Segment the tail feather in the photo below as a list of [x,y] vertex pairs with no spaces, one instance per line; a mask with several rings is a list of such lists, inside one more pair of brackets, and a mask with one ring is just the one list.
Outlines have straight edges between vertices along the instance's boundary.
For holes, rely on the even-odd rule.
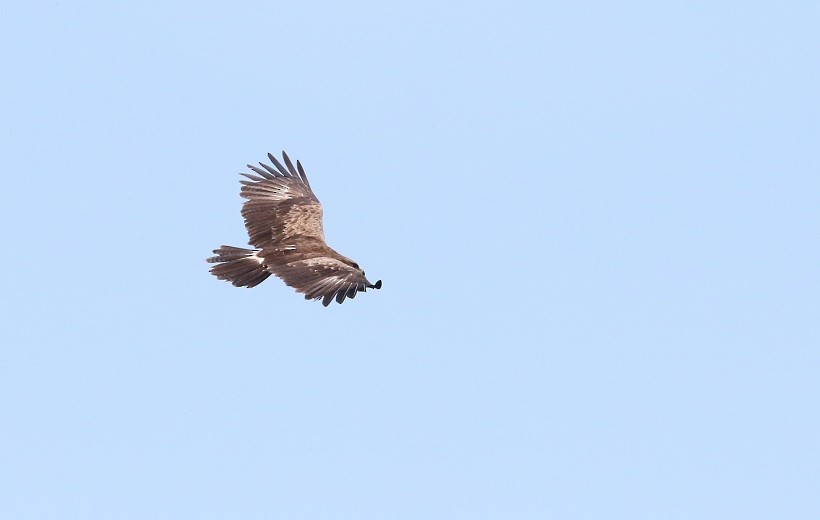
[[216,256],[208,258],[206,262],[218,264],[210,269],[211,273],[219,279],[228,281],[238,287],[254,287],[269,277],[270,273],[265,270],[262,258],[257,255],[258,251],[224,245],[213,251]]

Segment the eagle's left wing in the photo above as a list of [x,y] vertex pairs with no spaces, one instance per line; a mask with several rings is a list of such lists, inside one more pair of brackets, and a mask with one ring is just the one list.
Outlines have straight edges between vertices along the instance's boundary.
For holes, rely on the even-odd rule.
[[242,213],[249,236],[249,243],[258,248],[276,247],[285,243],[289,238],[298,236],[317,239],[324,243],[322,220],[322,206],[312,191],[300,161],[295,167],[283,150],[284,167],[272,154],[267,154],[275,168],[260,162],[261,168],[251,165],[247,165],[256,175],[241,173],[250,180],[241,181],[242,187],[240,195],[248,200],[243,204]]

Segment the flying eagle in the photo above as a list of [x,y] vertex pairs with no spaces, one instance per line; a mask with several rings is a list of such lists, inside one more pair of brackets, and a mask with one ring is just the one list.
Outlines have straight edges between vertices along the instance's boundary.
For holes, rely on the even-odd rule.
[[242,180],[241,196],[246,199],[241,211],[249,237],[249,244],[256,249],[246,249],[224,245],[213,251],[216,256],[206,259],[210,263],[217,263],[209,271],[219,279],[229,281],[236,287],[254,287],[273,274],[310,300],[320,300],[326,307],[335,298],[338,304],[369,288],[381,289],[381,280],[371,284],[357,263],[333,250],[325,242],[322,223],[322,207],[311,188],[301,163],[297,160],[296,169],[287,154],[283,151],[284,166],[269,152],[268,157],[275,168],[260,162],[261,168],[251,165],[246,165],[254,174],[241,173],[249,180]]

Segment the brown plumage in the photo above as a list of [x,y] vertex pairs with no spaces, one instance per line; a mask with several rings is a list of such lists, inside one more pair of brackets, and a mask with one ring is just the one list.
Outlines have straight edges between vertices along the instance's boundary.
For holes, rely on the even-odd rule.
[[381,279],[372,285],[356,262],[336,252],[325,243],[322,222],[322,206],[313,193],[300,161],[295,166],[283,150],[284,167],[273,155],[267,154],[274,167],[260,162],[260,167],[247,165],[254,174],[241,173],[249,180],[242,180],[241,196],[246,199],[241,211],[249,237],[249,244],[256,249],[246,249],[223,245],[214,251],[215,255],[206,261],[217,264],[209,270],[218,278],[229,281],[236,287],[254,287],[273,274],[300,293],[304,293],[306,299],[319,300],[326,306],[335,298],[338,304],[369,288],[381,289]]

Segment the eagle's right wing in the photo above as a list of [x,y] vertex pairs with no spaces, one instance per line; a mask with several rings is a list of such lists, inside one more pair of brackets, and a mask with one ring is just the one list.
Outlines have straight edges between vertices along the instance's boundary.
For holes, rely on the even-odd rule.
[[339,304],[346,298],[354,298],[357,292],[364,292],[368,288],[381,288],[381,280],[374,285],[367,280],[362,271],[333,258],[327,257],[317,257],[283,264],[271,265],[267,268],[298,292],[304,294],[306,299],[316,300],[321,299],[325,307],[335,298]]
[[250,180],[243,181],[240,195],[248,200],[244,203],[241,211],[249,237],[249,245],[259,248],[286,246],[287,239],[298,236],[318,239],[324,242],[321,205],[312,191],[301,163],[297,161],[296,168],[283,150],[283,158],[287,167],[283,166],[272,154],[267,154],[275,168],[260,162],[261,168],[251,165],[247,165],[256,175],[242,173]]

